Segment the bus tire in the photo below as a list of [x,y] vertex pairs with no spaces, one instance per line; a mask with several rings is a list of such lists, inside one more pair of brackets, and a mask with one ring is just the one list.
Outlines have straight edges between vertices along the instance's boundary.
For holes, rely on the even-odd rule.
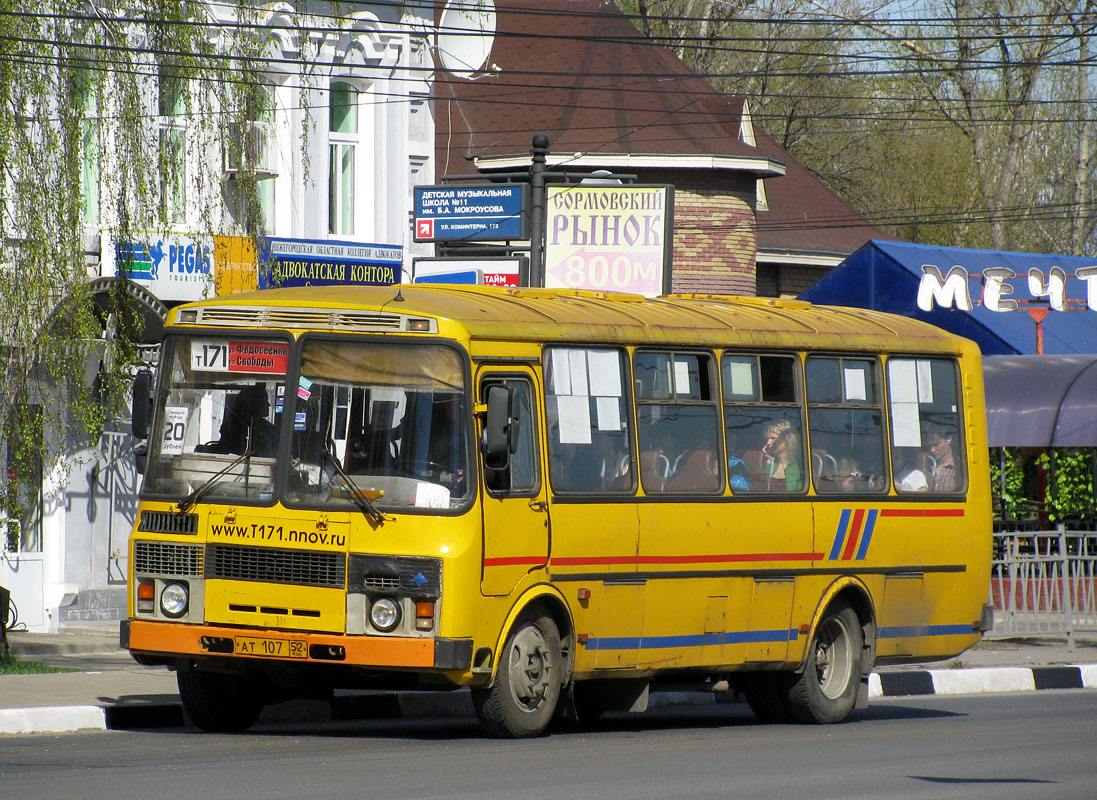
[[555,712],[564,679],[564,665],[558,628],[550,616],[542,614],[538,616],[520,617],[508,636],[499,660],[498,672],[492,687],[472,689],[472,697],[477,715],[486,734],[499,738],[525,738],[539,735],[546,729]]
[[759,721],[766,724],[781,724],[791,722],[793,718],[787,705],[783,683],[787,680],[785,675],[771,670],[744,674],[740,681],[740,688],[746,699],[751,710]]
[[177,672],[177,682],[183,707],[191,721],[201,729],[212,732],[241,732],[248,729],[257,719],[264,706],[251,684],[243,676],[197,670],[186,670]]
[[838,600],[829,607],[815,630],[809,648],[805,669],[801,673],[789,675],[785,697],[788,710],[800,722],[820,724],[836,723],[845,719],[854,708],[862,675],[862,660],[864,649],[863,633],[859,619],[853,608],[843,600]]

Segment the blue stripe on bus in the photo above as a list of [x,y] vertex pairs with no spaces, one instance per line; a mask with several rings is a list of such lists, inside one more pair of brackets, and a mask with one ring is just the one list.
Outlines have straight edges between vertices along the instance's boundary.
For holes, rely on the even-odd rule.
[[858,560],[862,560],[866,557],[874,527],[878,514],[878,509],[869,509],[864,526],[864,531],[862,535],[861,542],[855,557]]
[[776,629],[778,630],[746,631],[684,635],[630,637],[590,637],[585,646],[587,650],[632,650],[706,646],[729,644],[754,643],[772,643],[796,641],[798,634],[797,629]]
[[829,556],[829,560],[837,560],[841,551],[848,529],[850,519],[851,509],[843,509],[839,520],[832,547]]
[[[799,631],[795,628],[757,631],[735,631],[720,633],[632,637],[590,637],[585,644],[586,650],[612,651],[625,650],[644,650],[752,643],[777,643],[797,641]],[[974,628],[969,624],[953,624],[910,626],[882,626],[877,631],[878,638],[885,639],[972,634]]]
[[878,629],[878,638],[885,639],[930,636],[961,635],[974,633],[974,629],[971,623],[965,624],[930,625],[912,626],[883,626]]

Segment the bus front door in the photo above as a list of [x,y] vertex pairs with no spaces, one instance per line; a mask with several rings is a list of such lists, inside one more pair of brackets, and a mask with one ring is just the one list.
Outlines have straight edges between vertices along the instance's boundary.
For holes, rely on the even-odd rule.
[[486,403],[489,387],[503,385],[509,390],[511,399],[510,415],[514,438],[509,458],[495,460],[481,452],[483,543],[481,590],[484,596],[507,595],[529,573],[547,568],[550,534],[545,482],[542,477],[536,414],[538,376],[533,370],[508,366],[504,368],[483,368],[478,375],[479,403]]

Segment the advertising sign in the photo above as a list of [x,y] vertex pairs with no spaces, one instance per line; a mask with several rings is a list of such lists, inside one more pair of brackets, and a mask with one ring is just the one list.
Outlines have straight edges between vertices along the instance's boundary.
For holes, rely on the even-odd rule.
[[521,276],[527,272],[528,257],[523,256],[508,257],[456,258],[415,258],[413,268],[413,283],[473,283],[494,286],[505,286],[516,287],[521,285]]
[[349,242],[336,240],[313,240],[270,237],[262,240],[258,283],[259,289],[331,285],[390,285],[401,282],[403,254],[401,246]]
[[670,286],[673,206],[673,186],[630,185],[612,186],[547,186],[544,270],[546,287],[631,292],[652,296],[668,293]]
[[108,277],[125,277],[145,287],[161,300],[196,301],[213,294],[213,272],[214,250],[212,237],[187,233],[146,231],[131,233],[126,241],[117,241],[118,231],[104,230],[101,239],[101,275]]
[[[945,274],[938,265],[924,264],[917,294],[917,306],[924,311],[932,311],[935,306],[971,311],[973,307],[973,293],[970,286],[971,279],[981,279],[982,305],[990,311],[1005,312],[1016,310],[1020,303],[1031,303],[1045,297],[1051,310],[1064,311],[1071,307],[1097,310],[1097,266],[1078,267],[1071,276],[1059,266],[1052,267],[1047,274],[1035,267],[1030,268],[1026,276],[1019,276],[1014,270],[1004,267],[988,267],[980,273],[970,274],[964,266],[953,264]],[[1071,278],[1075,278],[1082,284],[1085,297],[1068,298],[1068,289],[1075,287]],[[1027,290],[1028,298],[1014,292],[1022,287]]]
[[441,241],[469,241],[528,239],[527,184],[477,184],[461,186],[414,186],[415,212],[415,242]]

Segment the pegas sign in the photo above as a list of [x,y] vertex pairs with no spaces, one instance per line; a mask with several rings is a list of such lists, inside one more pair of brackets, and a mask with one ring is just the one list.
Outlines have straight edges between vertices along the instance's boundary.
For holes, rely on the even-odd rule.
[[213,274],[214,252],[212,237],[192,234],[169,232],[135,232],[132,239],[122,241],[115,238],[117,232],[105,230],[102,235],[101,251],[102,255],[101,275],[124,277],[146,287],[161,300],[194,300],[201,299],[213,293]]
[[[1014,270],[1003,267],[986,268],[982,273],[972,276],[963,266],[953,266],[944,275],[937,265],[923,265],[917,293],[917,306],[925,312],[933,311],[935,306],[971,311],[974,306],[970,286],[970,278],[982,278],[982,305],[990,311],[1007,312],[1018,309],[1019,301],[1014,296],[1016,287],[1010,281],[1019,277]],[[1067,277],[1076,277],[1084,283],[1086,290],[1085,304],[1088,309],[1097,311],[1097,265],[1077,268],[1072,276],[1059,267],[1053,267],[1046,275],[1041,269],[1031,268],[1027,274],[1028,302],[1046,297],[1051,310],[1066,311],[1070,302],[1082,302],[1067,299]]]

